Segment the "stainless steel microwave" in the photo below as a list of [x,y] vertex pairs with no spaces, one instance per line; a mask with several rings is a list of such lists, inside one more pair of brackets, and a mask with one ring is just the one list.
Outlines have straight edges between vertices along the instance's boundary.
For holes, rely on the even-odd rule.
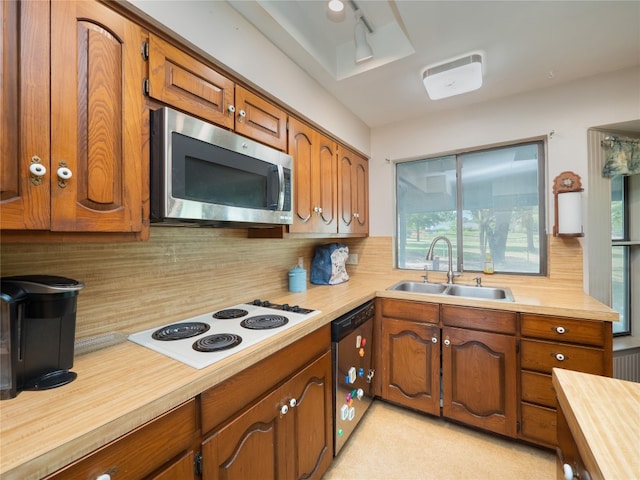
[[282,152],[183,113],[165,107],[152,112],[151,117],[150,221],[156,223],[188,223],[217,226],[268,226],[292,223],[293,167],[292,157]]

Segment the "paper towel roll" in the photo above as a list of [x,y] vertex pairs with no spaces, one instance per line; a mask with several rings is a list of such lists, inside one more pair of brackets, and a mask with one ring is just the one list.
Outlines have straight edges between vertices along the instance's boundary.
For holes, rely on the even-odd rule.
[[581,191],[576,191],[574,192],[560,192],[557,194],[558,222],[558,234],[563,234],[567,235],[572,234],[582,234],[582,206]]

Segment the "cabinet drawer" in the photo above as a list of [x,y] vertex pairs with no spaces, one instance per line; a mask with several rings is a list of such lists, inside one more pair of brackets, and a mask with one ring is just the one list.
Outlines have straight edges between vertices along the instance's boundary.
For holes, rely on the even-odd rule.
[[521,394],[522,400],[528,402],[545,406],[552,408],[556,408],[556,398],[552,383],[552,378],[550,375],[528,371],[522,371],[521,376]]
[[382,299],[380,310],[383,317],[389,317],[404,320],[437,324],[439,320],[439,304],[406,301],[390,299]]
[[548,408],[522,403],[521,406],[522,419],[521,426],[521,437],[541,444],[554,446],[557,445],[557,417],[556,410]]
[[523,336],[567,342],[598,346],[604,346],[606,333],[605,322],[575,319],[571,319],[563,317],[547,316],[523,313],[521,316],[521,335]]
[[510,334],[516,334],[516,324],[517,314],[514,312],[484,309],[446,305],[442,305],[441,310],[441,317],[444,325],[451,326]]
[[117,472],[129,478],[143,478],[191,447],[198,430],[196,422],[196,401],[193,399],[168,412],[70,465],[53,474],[48,479],[62,480],[96,478],[103,474]]
[[524,370],[532,370],[551,374],[552,368],[556,367],[599,375],[605,375],[604,360],[604,352],[600,349],[588,347],[581,347],[560,343],[530,340],[521,340],[521,368]]

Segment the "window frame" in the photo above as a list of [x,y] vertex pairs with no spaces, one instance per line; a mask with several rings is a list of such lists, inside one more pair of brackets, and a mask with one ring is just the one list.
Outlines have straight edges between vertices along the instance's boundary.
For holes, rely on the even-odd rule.
[[[611,243],[612,257],[614,248],[620,248],[622,252],[622,257],[625,261],[626,293],[625,313],[626,326],[626,330],[618,331],[613,333],[614,337],[623,336],[627,336],[632,334],[632,321],[631,317],[632,313],[631,268],[632,246],[631,242],[630,221],[630,188],[628,176],[620,176],[622,183],[622,194],[623,198],[622,205],[622,225],[623,233],[622,238],[613,239],[613,230],[611,237]],[[612,273],[611,284],[612,289],[611,294],[611,304],[613,305],[614,301],[613,296],[613,264],[612,262],[611,275]]]
[[[456,173],[456,247],[454,255],[454,270],[464,272],[464,245],[462,241],[463,233],[463,194],[461,174],[463,155],[517,147],[527,145],[537,144],[538,154],[538,167],[537,171],[538,183],[538,221],[539,267],[537,272],[516,272],[496,271],[502,275],[517,275],[542,277],[548,274],[547,208],[546,187],[546,167],[547,137],[536,137],[478,147],[467,148],[433,155],[420,156],[394,161],[394,200],[395,204],[394,227],[394,260],[395,268],[406,270],[419,271],[418,268],[399,267],[399,253],[400,249],[398,207],[398,165],[413,162],[429,160],[435,160],[451,156],[455,157]],[[465,271],[474,272],[483,272],[475,269]]]

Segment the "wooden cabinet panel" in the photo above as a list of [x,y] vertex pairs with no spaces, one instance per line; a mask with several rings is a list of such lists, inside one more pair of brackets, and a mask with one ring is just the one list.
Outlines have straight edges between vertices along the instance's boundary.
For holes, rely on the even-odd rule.
[[553,388],[551,375],[545,374],[525,370],[521,372],[521,396],[522,400],[527,402],[546,406],[552,408],[556,408],[556,403],[555,392]]
[[149,34],[149,96],[162,102],[204,119],[223,126],[232,129],[235,123],[235,114],[229,111],[229,106],[234,106],[234,83],[207,65],[155,35]]
[[193,451],[190,451],[168,466],[163,467],[158,471],[151,475],[147,480],[195,480],[195,456]]
[[[2,45],[0,112],[0,227],[4,230],[46,230],[50,228],[50,111],[50,78],[48,74],[50,62],[49,42],[50,34],[49,2],[19,1],[2,2],[0,9],[0,23],[3,27]],[[42,177],[32,176],[29,170],[33,159],[48,172]]]
[[66,480],[94,478],[106,473],[118,478],[122,475],[127,478],[140,478],[145,477],[183,452],[191,448],[199,431],[196,421],[196,401],[193,399],[138,428],[82,459],[81,459],[46,478],[58,480]]
[[521,435],[528,440],[547,446],[553,446],[557,445],[557,431],[556,409],[546,408],[541,406],[528,404],[523,402],[521,405]]
[[443,416],[509,436],[516,436],[516,409],[517,405],[516,384],[516,339],[512,336],[445,327],[442,332],[443,339],[442,356],[443,399]]
[[439,313],[440,305],[432,303],[414,302],[390,299],[385,299],[378,303],[382,317],[390,317],[398,319],[437,324],[439,321]]
[[285,111],[240,86],[236,86],[235,93],[236,118],[235,127],[236,132],[278,149],[282,151],[286,151],[287,145],[287,115]]
[[521,367],[525,370],[531,370],[550,374],[553,367],[562,368],[600,375],[605,375],[604,360],[604,354],[602,350],[594,348],[577,346],[552,342],[522,339],[521,344]]
[[605,346],[605,341],[606,330],[605,328],[606,322],[575,319],[529,314],[522,313],[521,316],[521,333],[523,336],[573,343],[598,346]]
[[331,354],[327,353],[297,375],[285,386],[282,397],[289,400],[296,399],[295,407],[291,408],[287,414],[291,423],[289,434],[293,440],[291,451],[296,453],[295,460],[292,465],[294,479],[319,479],[329,467],[333,459],[332,375]]
[[280,391],[274,391],[203,442],[202,446],[203,464],[202,478],[205,480],[255,478],[276,480],[286,478],[286,448],[278,448],[285,445],[286,433],[283,428],[279,428],[280,408]]
[[440,415],[440,329],[433,325],[390,318],[384,318],[382,325],[382,353],[383,360],[381,380],[381,392],[384,399],[418,410],[436,415]]
[[343,147],[339,147],[338,178],[339,208],[338,232],[350,234],[368,234],[368,163],[367,159]]
[[490,331],[499,333],[516,334],[517,316],[516,312],[493,310],[447,305],[442,305],[441,310],[442,325],[461,327],[470,329]]
[[332,430],[331,373],[330,353],[326,353],[283,385],[267,394],[253,405],[202,442],[203,480],[221,479],[238,480],[250,478],[288,480],[307,478],[322,478],[333,458]]
[[307,125],[291,117],[289,123],[288,142],[289,154],[294,158],[294,223],[288,227],[291,233],[337,233],[336,212],[337,195],[336,190],[336,171],[337,165],[336,144]]

